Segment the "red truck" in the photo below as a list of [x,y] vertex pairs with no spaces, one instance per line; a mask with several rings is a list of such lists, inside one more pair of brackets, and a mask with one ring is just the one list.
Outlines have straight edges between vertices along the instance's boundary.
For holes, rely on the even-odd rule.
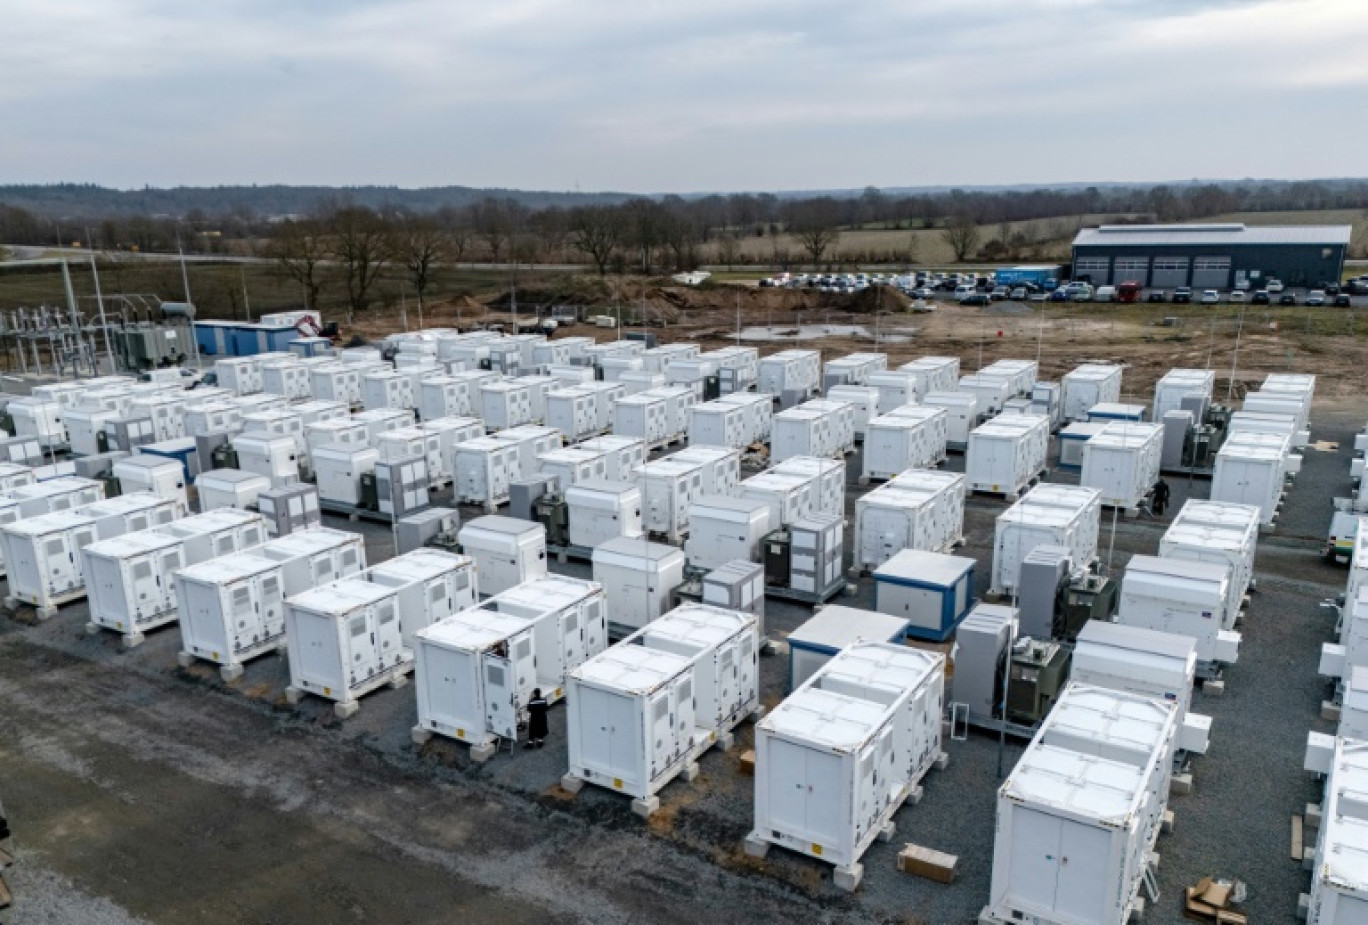
[[1135,303],[1139,301],[1143,286],[1137,281],[1127,281],[1120,283],[1117,287],[1117,301],[1124,303]]

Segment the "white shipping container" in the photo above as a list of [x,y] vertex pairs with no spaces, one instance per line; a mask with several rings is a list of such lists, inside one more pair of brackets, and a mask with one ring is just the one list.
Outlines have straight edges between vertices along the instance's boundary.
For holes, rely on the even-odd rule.
[[758,361],[756,389],[758,393],[770,395],[780,399],[785,405],[795,404],[816,396],[820,392],[821,368],[820,351],[801,349],[786,349],[762,358]]
[[642,537],[644,533],[642,518],[642,490],[635,484],[598,478],[579,482],[565,491],[570,544],[586,550],[618,537]]
[[991,899],[980,915],[980,922],[1035,922],[1062,925],[1126,925],[1135,909],[1142,882],[1150,870],[1150,855],[1160,831],[1166,806],[1176,734],[1175,704],[1071,683],[998,793]]
[[417,457],[423,458],[431,482],[440,482],[443,469],[442,442],[440,435],[417,425],[411,427],[401,428],[382,434],[374,444],[379,462],[399,462]]
[[957,386],[958,391],[974,395],[980,411],[991,416],[1002,412],[1005,402],[1012,396],[1010,384],[1010,380],[981,373],[962,376]]
[[[692,389],[678,386],[669,385],[640,393],[639,395],[666,399],[667,439],[671,441],[684,437],[687,433],[691,411],[700,398]],[[616,433],[616,421],[614,427]]]
[[979,374],[988,374],[994,377],[1005,379],[1009,384],[1009,391],[1012,396],[1028,397],[1032,395],[1038,375],[1038,363],[1034,361],[1015,359],[1000,359],[981,370]]
[[630,481],[636,468],[645,463],[647,454],[644,442],[639,439],[617,435],[605,435],[580,442],[577,448],[603,453],[605,457],[607,479],[615,481]]
[[1238,433],[1230,436],[1217,454],[1210,495],[1212,501],[1253,506],[1260,509],[1262,525],[1275,524],[1285,486],[1291,446],[1289,437],[1262,434]]
[[863,872],[859,859],[876,838],[889,839],[894,828],[893,817],[907,799],[919,795],[921,778],[933,767],[943,763],[941,727],[945,656],[882,642],[852,644],[828,662],[757,725],[755,739],[755,826],[746,841],[747,854],[763,855],[772,844],[835,864],[835,885],[846,890],[856,889]]
[[221,557],[181,569],[174,577],[175,595],[178,601],[182,648],[178,660],[186,668],[197,658],[220,665],[223,679],[230,682],[241,677],[246,661],[280,648],[285,640],[285,611],[280,563],[249,552]]
[[1306,916],[1307,925],[1355,925],[1368,920],[1368,862],[1362,846],[1368,841],[1368,826],[1364,796],[1368,789],[1368,742],[1352,738],[1336,737],[1327,765],[1310,769],[1328,774],[1312,870],[1313,874]]
[[1189,500],[1179,512],[1160,541],[1159,552],[1160,557],[1222,564],[1230,568],[1230,583],[1222,624],[1223,629],[1233,629],[1253,580],[1253,566],[1258,538],[1259,510],[1248,505],[1224,504],[1209,501]]
[[1228,597],[1230,568],[1220,564],[1136,555],[1128,562],[1121,585],[1116,623],[1186,636],[1195,640],[1197,660],[1205,665],[1217,663],[1233,664],[1237,660],[1241,634],[1222,628],[1222,609]]
[[64,415],[71,453],[75,455],[95,455],[102,451],[100,436],[104,431],[107,423],[121,416],[121,412],[113,409],[88,409],[79,407],[65,410]]
[[889,479],[908,469],[934,467],[945,459],[948,439],[947,414],[943,409],[916,405],[909,405],[871,419],[867,428],[864,446],[862,480]]
[[773,418],[771,443],[771,459],[778,461],[797,456],[836,457],[853,448],[853,408],[844,402],[839,405],[845,412],[851,437],[848,444],[841,441],[843,427],[838,419],[840,412],[836,409],[813,407],[811,402],[777,413]]
[[525,582],[543,577],[547,574],[546,547],[546,531],[543,525],[496,515],[488,515],[470,520],[459,529],[458,537],[462,550],[474,559],[479,577],[479,590],[482,595],[495,595]]
[[691,410],[687,435],[689,446],[710,446],[741,449],[749,445],[751,430],[748,426],[746,409],[740,406],[713,401],[696,404]]
[[1032,415],[1011,415],[993,419],[971,432],[966,450],[966,472],[969,490],[1003,494],[1010,498],[1016,495],[1045,470],[1049,439],[1048,419]]
[[965,494],[965,480],[963,474],[924,470],[910,470],[901,478],[877,487],[857,500],[854,537],[853,566],[861,570],[871,570],[881,565],[902,549],[910,549],[946,553],[962,541]]
[[814,513],[814,501],[817,490],[815,479],[809,475],[770,470],[742,480],[740,487],[740,498],[748,500],[763,501],[769,506],[771,514],[770,521],[773,530],[785,527]]
[[1037,545],[1061,546],[1069,549],[1075,572],[1086,571],[1097,558],[1097,544],[1100,526],[1100,494],[1096,489],[1052,484],[1037,486],[1001,515],[996,522],[992,581],[991,589],[1009,595],[1018,585],[1021,563]]
[[454,500],[458,503],[480,504],[490,512],[509,500],[509,483],[523,477],[521,449],[517,443],[497,435],[469,440],[454,445],[451,449],[449,467],[453,474]]
[[828,389],[826,394],[830,400],[850,404],[853,410],[853,423],[855,438],[861,441],[865,439],[867,427],[870,420],[880,415],[880,393],[878,389],[869,386],[837,385]]
[[844,518],[846,474],[844,460],[819,459],[811,457],[794,457],[775,464],[770,471],[781,475],[795,475],[812,479],[813,487],[811,502],[810,516],[826,514]]
[[735,560],[760,562],[760,547],[764,537],[779,526],[772,516],[770,505],[766,500],[705,495],[694,500],[689,509],[690,532],[684,547],[690,565],[695,569],[712,570]]
[[567,442],[576,442],[600,433],[596,394],[591,390],[584,388],[563,388],[547,392],[545,424],[558,429]]
[[286,690],[287,700],[297,704],[305,693],[335,701],[336,714],[343,718],[354,714],[359,707],[357,698],[383,685],[399,686],[412,668],[413,653],[403,645],[395,590],[355,579],[345,579],[292,596],[286,603],[286,628],[291,684]]
[[732,744],[731,729],[746,717],[756,713],[759,707],[758,622],[756,614],[699,603],[684,603],[646,626],[638,637],[640,644],[657,651],[667,651],[694,658],[694,723],[699,730],[720,741],[724,750],[729,750]]
[[689,527],[688,516],[690,502],[704,494],[702,465],[677,461],[672,457],[648,462],[636,470],[635,480],[642,493],[642,527],[650,534],[663,536],[672,544],[680,544]]
[[672,462],[700,466],[702,471],[702,493],[710,495],[735,495],[739,489],[740,473],[740,453],[736,449],[708,446],[689,446],[667,457]]
[[476,606],[479,599],[476,565],[473,557],[431,548],[420,548],[391,558],[358,574],[360,578],[397,591],[403,645],[413,649],[416,636],[420,631],[453,615]]
[[1083,447],[1080,484],[1100,490],[1103,505],[1128,509],[1138,508],[1158,481],[1164,428],[1161,424],[1113,421],[1088,440]]
[[916,372],[926,377],[926,391],[954,391],[960,377],[960,361],[956,357],[926,356],[910,362],[898,368],[902,370]]
[[946,413],[947,446],[961,450],[967,449],[970,433],[978,426],[981,415],[978,397],[971,393],[955,391],[927,392],[921,403],[927,407],[943,409]]
[[1086,419],[1088,409],[1100,404],[1120,401],[1122,373],[1122,367],[1102,364],[1083,364],[1061,377],[1062,395],[1061,418],[1066,422]]
[[825,362],[823,373],[823,391],[829,391],[833,386],[844,385],[865,386],[872,385],[869,377],[887,370],[887,355],[883,353],[854,353]]
[[769,442],[771,438],[774,414],[773,402],[765,395],[746,393],[729,394],[714,400],[717,405],[740,407],[744,410],[746,419],[745,444]]
[[621,537],[600,545],[592,551],[593,579],[602,585],[606,596],[610,629],[616,634],[627,634],[640,629],[671,609],[678,588],[684,581],[685,556],[680,549],[635,538]]
[[67,510],[25,518],[0,526],[0,541],[4,548],[3,557],[7,567],[8,593],[6,604],[12,611],[20,603],[33,605],[41,620],[55,616],[58,606],[85,595],[80,549],[98,539],[94,518],[77,511]]
[[619,398],[614,403],[614,434],[641,440],[646,446],[654,448],[671,440],[670,431],[669,406],[665,397],[655,395],[652,391]]
[[1164,415],[1173,410],[1182,410],[1184,401],[1191,396],[1198,396],[1203,404],[1203,410],[1211,404],[1214,390],[1215,372],[1211,370],[1193,369],[1172,369],[1156,383],[1151,420],[1158,422],[1163,420]]
[[490,431],[499,431],[533,422],[531,386],[517,380],[497,380],[480,385],[480,416]]

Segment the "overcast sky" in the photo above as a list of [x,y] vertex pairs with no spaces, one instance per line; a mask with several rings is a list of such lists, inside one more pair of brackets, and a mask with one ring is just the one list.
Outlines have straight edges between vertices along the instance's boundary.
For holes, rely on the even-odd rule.
[[478,0],[0,0],[0,182],[91,181],[120,187],[251,183],[441,185],[669,192],[1209,178],[1363,176],[1368,142],[1368,0]]

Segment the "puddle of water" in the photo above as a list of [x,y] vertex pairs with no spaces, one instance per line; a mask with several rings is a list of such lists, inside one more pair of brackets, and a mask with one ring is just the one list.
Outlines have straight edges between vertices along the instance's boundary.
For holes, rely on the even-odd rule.
[[[833,337],[848,337],[875,340],[874,332],[864,325],[823,325],[755,326],[742,329],[739,336],[741,341],[802,341]],[[917,333],[916,329],[901,327],[893,329],[880,329],[878,341],[890,343],[908,342]]]

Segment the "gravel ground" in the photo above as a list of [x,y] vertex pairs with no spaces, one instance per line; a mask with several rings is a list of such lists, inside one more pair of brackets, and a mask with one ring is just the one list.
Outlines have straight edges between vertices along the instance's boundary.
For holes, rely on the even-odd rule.
[[[898,836],[864,855],[865,881],[853,897],[833,888],[828,866],[774,848],[763,864],[744,857],[740,842],[750,827],[752,780],[741,774],[736,756],[751,743],[751,726],[740,727],[736,750],[704,755],[700,779],[666,786],[659,814],[643,824],[622,798],[590,787],[573,799],[557,786],[566,767],[563,708],[552,709],[552,736],[545,750],[501,754],[484,766],[472,765],[463,746],[437,738],[419,749],[408,738],[417,713],[411,687],[367,695],[357,716],[339,723],[324,700],[286,706],[287,665],[272,655],[250,665],[242,682],[226,687],[209,667],[176,668],[177,631],[155,632],[141,648],[123,654],[114,635],[83,636],[84,605],[71,605],[44,625],[0,617],[0,778],[22,853],[9,878],[20,902],[4,921],[446,921],[456,912],[488,921],[694,922],[721,915],[771,921],[973,922],[989,891],[999,746],[991,735],[947,744],[949,767],[928,775],[923,802],[897,814]],[[1317,783],[1300,769],[1307,730],[1331,730],[1317,715],[1324,686],[1315,675],[1319,645],[1329,637],[1334,619],[1317,603],[1340,592],[1346,575],[1317,556],[1333,495],[1347,492],[1350,449],[1362,416],[1331,410],[1315,416],[1314,436],[1341,446],[1327,453],[1310,449],[1276,530],[1262,538],[1239,664],[1230,669],[1225,697],[1196,696],[1193,708],[1214,717],[1210,754],[1193,762],[1194,792],[1172,799],[1177,829],[1159,842],[1161,900],[1144,918],[1149,923],[1178,923],[1181,889],[1204,875],[1235,877],[1249,883],[1251,921],[1290,924],[1307,875],[1288,858],[1288,816],[1319,797]],[[1133,553],[1153,554],[1166,523],[1146,516],[1105,522],[1099,553],[1117,574]],[[903,875],[894,868],[897,850],[908,839],[960,856],[960,878],[947,887]],[[1004,502],[974,497],[967,506],[965,554],[977,556],[980,594],[989,580],[993,523]],[[778,656],[761,660],[762,700],[771,707],[786,694],[787,660]],[[807,608],[772,602],[766,613],[771,637],[782,638],[808,617]],[[362,531],[373,563],[393,552],[388,528],[330,518],[329,524]],[[1209,491],[1208,482],[1174,479],[1174,508]],[[843,603],[868,606],[872,590],[866,579]],[[571,562],[554,570],[584,577],[589,567]],[[1010,770],[1022,746],[1009,741],[1003,759]]]

